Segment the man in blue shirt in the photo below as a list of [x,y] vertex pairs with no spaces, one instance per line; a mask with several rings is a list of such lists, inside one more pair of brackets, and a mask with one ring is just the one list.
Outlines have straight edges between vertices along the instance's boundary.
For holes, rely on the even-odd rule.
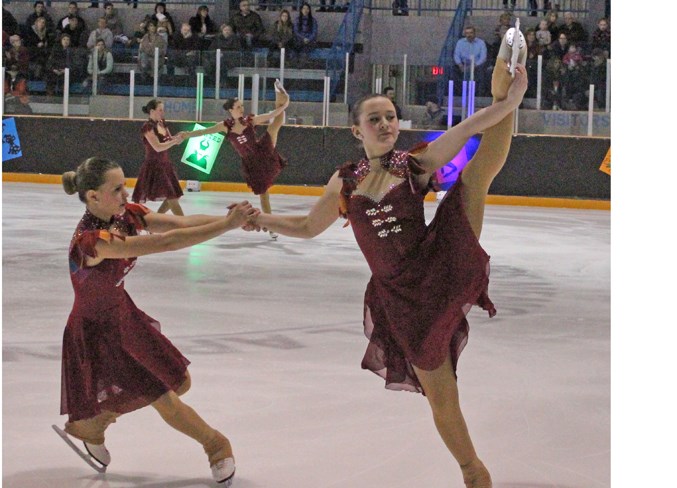
[[459,39],[456,44],[454,51],[455,73],[455,92],[460,94],[461,90],[462,81],[473,79],[476,81],[476,89],[475,94],[479,96],[484,94],[484,85],[487,55],[487,50],[485,41],[477,37],[474,26],[467,26],[464,30],[464,38]]

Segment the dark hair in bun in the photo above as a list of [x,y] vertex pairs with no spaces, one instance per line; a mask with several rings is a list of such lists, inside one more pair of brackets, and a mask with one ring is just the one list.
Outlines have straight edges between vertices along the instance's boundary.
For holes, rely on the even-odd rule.
[[150,114],[151,110],[156,110],[159,105],[163,103],[163,102],[157,99],[151,99],[146,105],[142,107],[142,111],[147,114]]

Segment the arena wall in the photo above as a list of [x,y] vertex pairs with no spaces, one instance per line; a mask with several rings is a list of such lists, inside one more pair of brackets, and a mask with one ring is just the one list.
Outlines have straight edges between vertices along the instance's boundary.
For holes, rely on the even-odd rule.
[[[507,163],[492,185],[490,195],[610,200],[610,177],[599,169],[610,145],[610,139],[563,136],[515,135]],[[14,117],[22,153],[21,157],[3,161],[3,172],[59,175],[74,168],[87,157],[99,156],[113,159],[121,163],[127,177],[135,177],[145,156],[140,131],[142,120],[132,120],[18,116]],[[289,158],[289,164],[277,180],[277,184],[319,186],[326,184],[336,167],[349,160],[358,160],[362,155],[359,147],[349,128],[332,127],[283,126],[277,143],[281,153]],[[180,179],[219,182],[243,182],[239,169],[239,157],[225,140],[209,175],[180,162],[186,143],[170,149],[170,158],[176,162]],[[407,148],[423,140],[433,140],[439,132],[416,130],[402,130],[397,147]],[[167,122],[172,133],[193,129],[194,122]]]

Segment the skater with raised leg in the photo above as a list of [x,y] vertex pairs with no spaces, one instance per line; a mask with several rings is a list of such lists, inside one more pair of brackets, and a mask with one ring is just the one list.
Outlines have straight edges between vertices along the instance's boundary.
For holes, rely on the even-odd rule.
[[[280,129],[284,123],[285,111],[289,104],[289,96],[279,80],[275,80],[276,101],[274,110],[266,114],[244,116],[244,107],[242,101],[235,98],[227,99],[222,108],[230,114],[229,118],[207,129],[181,133],[189,137],[193,137],[220,132],[224,132],[233,147],[242,158],[242,173],[247,184],[255,194],[260,196],[261,210],[269,215],[272,211],[268,191],[282,170],[287,164],[287,159],[281,156],[276,148],[278,135]],[[258,139],[255,130],[255,126],[270,122],[264,135]],[[277,234],[271,231],[270,237],[277,240]]]
[[[469,326],[465,316],[472,305],[479,305],[493,317],[496,311],[488,295],[489,257],[479,244],[484,212],[484,204],[490,184],[505,163],[512,137],[512,116],[522,100],[528,84],[525,67],[526,46],[521,35],[511,32],[516,42],[505,40],[496,63],[492,83],[494,102],[448,130],[433,142],[420,144],[410,151],[395,150],[400,126],[393,105],[384,95],[370,95],[358,101],[353,108],[353,135],[363,143],[366,157],[356,163],[346,163],[331,177],[323,195],[306,215],[288,216],[258,214],[250,223],[252,228],[270,230],[293,237],[312,238],[326,230],[340,215],[348,219],[372,273],[365,295],[364,330],[369,342],[361,366],[383,377],[388,388],[421,392],[427,396],[438,433],[460,467],[466,488],[490,488],[492,484],[490,473],[477,455],[460,407],[456,373],[459,356],[467,341]],[[436,171],[448,163],[475,133],[485,131],[477,152],[438,206],[434,220],[426,226],[424,215],[424,196]],[[513,79],[510,70],[513,49],[518,52]]]

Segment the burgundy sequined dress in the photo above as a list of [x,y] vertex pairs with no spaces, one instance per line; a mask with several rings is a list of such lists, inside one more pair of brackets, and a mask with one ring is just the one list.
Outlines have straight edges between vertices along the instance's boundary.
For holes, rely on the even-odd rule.
[[159,152],[155,151],[146,138],[144,134],[153,129],[160,143],[166,142],[172,137],[163,120],[162,124],[166,131],[166,135],[161,134],[157,128],[158,123],[149,120],[143,125],[141,130],[145,153],[145,158],[140,169],[131,200],[138,203],[144,203],[148,201],[153,201],[178,198],[182,196],[183,192],[180,186],[176,169],[169,159],[168,150]]
[[75,300],[63,335],[62,367],[61,414],[69,414],[69,422],[96,416],[104,410],[125,413],[146,406],[170,390],[175,390],[183,383],[189,362],[160,331],[160,324],[135,306],[124,287],[125,276],[134,266],[136,259],[106,259],[91,268],[85,265],[85,256],[96,257],[95,246],[98,240],[124,239],[145,228],[144,216],[149,210],[141,205],[128,204],[124,214],[116,216],[109,222],[102,221],[87,211],[76,228],[69,249],[70,275],[75,294]]
[[349,219],[359,246],[369,265],[372,276],[365,293],[364,310],[364,329],[369,342],[361,367],[370,370],[386,379],[386,388],[423,392],[411,364],[425,370],[433,370],[440,366],[449,353],[455,372],[459,356],[467,341],[468,331],[467,313],[472,305],[478,304],[493,317],[495,309],[487,294],[489,279],[489,257],[481,247],[466,217],[461,196],[463,186],[460,178],[440,203],[433,220],[426,226],[424,212],[424,199],[429,187],[420,188],[416,176],[425,172],[408,152],[395,150],[381,158],[381,164],[394,178],[386,193],[377,201],[368,195],[360,193],[360,184],[370,171],[369,161],[365,159],[357,163],[348,163],[339,169],[339,175],[343,180],[341,212]]
[[246,183],[253,191],[257,195],[264,193],[268,190],[287,163],[287,159],[281,156],[273,144],[270,134],[266,131],[261,138],[257,139],[256,132],[252,120],[254,115],[250,115],[245,118],[240,118],[239,121],[245,128],[241,135],[232,131],[235,121],[232,119],[225,119],[224,124],[228,129],[227,137],[233,147],[242,158],[242,164],[241,171]]

